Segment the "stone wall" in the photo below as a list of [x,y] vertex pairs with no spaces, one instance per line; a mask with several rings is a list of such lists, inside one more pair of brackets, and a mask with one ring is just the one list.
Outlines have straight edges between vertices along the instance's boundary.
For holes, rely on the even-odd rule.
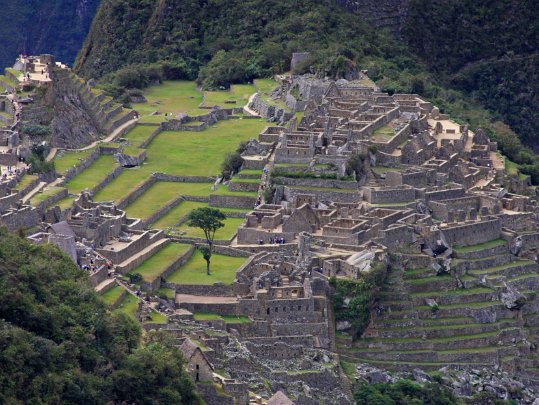
[[301,189],[288,186],[284,186],[284,194],[288,202],[289,201],[293,201],[296,195],[311,195],[315,196],[317,200],[322,201],[336,201],[348,203],[357,203],[361,200],[361,196],[358,191],[343,192],[331,191],[331,189],[325,190]]
[[249,182],[233,181],[234,180],[230,181],[228,187],[229,191],[234,192],[257,192],[259,188],[259,183],[257,182]]
[[160,288],[162,281],[175,271],[185,264],[191,257],[196,247],[193,245],[182,255],[176,259],[173,263],[166,268],[161,275],[151,282],[145,282],[141,283],[141,289],[145,291],[151,292],[159,288]]
[[156,178],[150,177],[143,182],[139,185],[130,193],[118,202],[117,207],[124,210],[127,206],[133,202],[152,186],[157,180]]
[[121,174],[125,167],[121,166],[116,166],[114,170],[111,172],[95,186],[91,189],[89,190],[92,195],[96,195],[95,194],[106,186],[113,180]]
[[501,222],[499,219],[485,220],[478,222],[468,223],[460,225],[447,227],[441,230],[447,242],[451,245],[455,244],[456,245],[464,246],[480,244],[489,241],[499,238],[501,234]]
[[76,166],[67,170],[64,175],[64,182],[67,182],[85,170],[95,162],[100,156],[100,151],[97,147],[93,152],[84,159]]
[[139,145],[137,146],[140,148],[145,149],[162,130],[160,126],[158,126],[150,135],[148,138]]
[[333,179],[311,178],[292,178],[276,176],[273,178],[273,182],[278,185],[294,186],[305,187],[312,187],[332,189],[344,189],[357,191],[358,189],[357,182],[353,181],[346,181]]
[[28,206],[19,210],[10,212],[0,216],[0,225],[6,226],[10,231],[16,231],[20,227],[31,228],[37,225],[40,221],[40,217],[39,212],[37,209]]
[[410,187],[408,188],[403,187],[401,188],[383,188],[379,189],[371,188],[365,188],[364,193],[365,200],[369,202],[374,204],[383,203],[396,203],[409,201],[413,201],[416,197],[416,190]]
[[153,177],[160,181],[176,182],[197,183],[210,183],[209,188],[211,188],[211,185],[214,183],[215,179],[211,177],[195,176],[176,176],[170,175],[163,173],[157,172],[152,174],[152,178]]
[[256,202],[256,197],[240,196],[219,195],[211,194],[209,200],[209,205],[215,207],[234,208],[238,208],[251,209],[255,206]]
[[270,105],[261,98],[259,94],[256,94],[249,105],[249,107],[253,110],[257,112],[264,118],[273,119],[277,121],[285,122],[291,119],[294,115],[293,113],[285,111],[283,108],[272,105]]
[[184,200],[185,199],[181,196],[169,202],[160,208],[153,214],[149,217],[143,220],[142,219],[143,227],[147,227],[151,224],[155,222],[165,215]]
[[17,206],[17,204],[20,198],[18,193],[14,193],[0,198],[0,213],[2,213],[8,210],[9,208]]

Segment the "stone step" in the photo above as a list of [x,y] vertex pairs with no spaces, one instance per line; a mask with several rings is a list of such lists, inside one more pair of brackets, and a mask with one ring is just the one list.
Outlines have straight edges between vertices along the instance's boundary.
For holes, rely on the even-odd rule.
[[516,327],[475,334],[464,334],[446,337],[428,339],[408,338],[370,338],[357,340],[353,345],[358,349],[362,349],[367,348],[374,349],[398,351],[405,350],[451,350],[470,349],[497,345],[499,341],[506,345],[511,345],[513,338],[520,341],[523,337],[521,329]]
[[415,293],[431,291],[445,291],[455,289],[457,286],[456,280],[450,275],[443,275],[439,276],[435,276],[415,279],[407,281],[408,289],[410,293]]
[[479,312],[502,312],[504,318],[511,318],[515,316],[510,311],[506,309],[500,301],[493,301],[489,302],[476,302],[448,305],[442,305],[435,311],[427,305],[414,307],[414,309],[409,311],[396,311],[388,312],[383,314],[384,319],[408,319],[413,318],[417,319],[442,318],[467,317],[470,316],[479,317]]
[[100,294],[105,292],[117,285],[115,278],[107,278],[95,287],[95,291]]
[[[518,276],[504,279],[505,283],[521,291],[539,291],[539,274],[523,274]],[[499,287],[504,286],[502,280],[497,284]]]
[[491,256],[475,259],[454,259],[451,263],[451,268],[457,271],[475,270],[479,270],[492,267],[501,266],[516,260],[516,257],[508,253],[504,254]]
[[390,320],[376,320],[378,325],[382,328],[401,327],[420,327],[440,325],[440,326],[453,325],[460,324],[458,325],[471,324],[476,322],[474,318],[470,317],[456,317],[452,318],[416,319],[396,319],[392,321]]
[[[473,362],[489,363],[494,364],[499,363],[499,347],[495,346],[489,346],[469,349],[442,350],[432,351],[427,350],[395,351],[383,351],[379,350],[367,351],[358,351],[350,353],[351,357],[365,358],[371,360],[406,362],[434,362],[432,363],[444,362],[449,364],[466,362],[473,358]],[[518,349],[512,346],[511,351],[513,356],[518,356]],[[505,349],[504,351],[505,356],[509,354]]]
[[438,305],[450,305],[471,302],[475,302],[492,301],[493,297],[497,299],[497,295],[496,291],[488,288],[470,288],[468,289],[456,289],[448,291],[439,291],[415,293],[410,295],[410,302],[414,305],[425,305],[427,299],[434,299]]
[[[387,369],[393,371],[410,371],[416,368],[420,368],[426,371],[435,371],[448,365],[446,362],[408,362],[379,360],[357,357],[352,357],[342,353],[340,356],[345,361],[366,363],[381,368]],[[461,363],[453,363],[452,366],[470,367],[471,366],[478,369],[491,367],[493,363],[476,363],[469,361]]]
[[530,274],[536,272],[538,268],[537,264],[533,261],[526,260],[524,261],[516,261],[502,265],[498,266],[475,270],[469,270],[468,273],[469,274],[479,278],[485,275],[489,276],[496,275],[502,275],[506,277],[515,277],[524,274]]
[[160,250],[170,242],[170,239],[162,238],[143,249],[128,259],[121,263],[116,266],[116,271],[121,274],[126,274],[135,268],[148,258],[152,256]]
[[[456,257],[460,259],[476,259],[500,254],[504,254],[509,252],[509,248],[507,242],[503,240],[499,240],[496,242],[491,242],[492,247],[484,247],[490,244],[483,244],[472,246],[467,247],[465,252],[459,252],[458,249],[454,249],[453,254]],[[474,249],[475,246],[478,249]]]
[[487,324],[485,323],[462,324],[425,326],[413,328],[403,327],[395,327],[383,328],[371,330],[371,337],[377,332],[380,339],[389,338],[401,338],[434,339],[455,336],[474,334],[480,334],[504,329],[513,326],[517,326],[515,320],[511,319],[510,320]]

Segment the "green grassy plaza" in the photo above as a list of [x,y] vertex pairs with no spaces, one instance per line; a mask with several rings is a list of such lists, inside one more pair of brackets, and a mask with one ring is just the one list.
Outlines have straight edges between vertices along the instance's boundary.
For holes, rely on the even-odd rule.
[[211,265],[211,275],[206,275],[206,263],[201,254],[197,249],[186,263],[167,278],[168,282],[179,284],[196,285],[212,285],[215,283],[221,282],[226,285],[230,285],[234,282],[237,270],[246,260],[246,258],[238,257],[232,257],[216,254],[212,254]]

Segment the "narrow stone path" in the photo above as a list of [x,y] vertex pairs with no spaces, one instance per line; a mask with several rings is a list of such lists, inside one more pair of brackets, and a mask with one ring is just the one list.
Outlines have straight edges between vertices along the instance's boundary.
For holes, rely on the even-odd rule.
[[252,110],[249,106],[253,100],[254,98],[258,93],[258,91],[250,96],[247,103],[243,108],[244,112],[250,115],[255,116],[259,116],[259,113],[254,110]]
[[44,182],[40,182],[38,185],[22,198],[23,203],[25,203],[27,202],[43,188],[48,183]]
[[110,134],[110,135],[103,139],[95,141],[89,145],[86,146],[82,148],[76,149],[64,149],[62,150],[71,151],[82,151],[90,149],[101,143],[103,143],[110,142],[116,139],[121,133],[121,132],[129,126],[138,121],[138,119],[134,119],[127,122],[119,127]]

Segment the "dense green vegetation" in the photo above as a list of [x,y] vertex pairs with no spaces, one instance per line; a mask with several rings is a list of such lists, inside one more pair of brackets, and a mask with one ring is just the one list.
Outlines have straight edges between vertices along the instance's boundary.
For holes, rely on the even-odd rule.
[[194,391],[193,384],[183,370],[183,362],[180,352],[163,336],[152,336],[142,341],[140,326],[127,316],[108,312],[105,302],[95,293],[86,273],[77,267],[53,245],[35,246],[4,230],[0,230],[0,324],[0,403],[76,404],[133,403],[195,404],[199,402]]
[[17,56],[21,53],[33,54],[46,53],[52,53],[61,61],[71,64],[80,48],[88,31],[100,0],[73,1],[69,0],[53,0],[49,1],[33,0],[16,1],[10,0],[6,1],[0,0],[0,7],[3,22],[0,26],[0,71],[5,67],[12,66]]
[[536,113],[539,108],[539,100],[537,96],[539,89],[539,54],[536,47],[539,42],[539,21],[535,2],[531,0],[518,1],[500,0],[489,1],[461,0],[415,0],[411,2],[407,23],[404,33],[411,50],[423,60],[430,70],[440,76],[444,84],[455,87],[471,95],[486,107],[494,111],[515,130],[529,146],[537,145],[539,121]]
[[402,379],[394,383],[362,384],[354,391],[354,398],[357,405],[418,405],[422,404],[437,405],[511,405],[514,401],[507,401],[497,398],[496,395],[490,392],[483,392],[472,397],[463,399],[457,398],[448,388],[441,384],[439,379],[434,379],[434,381],[421,385],[409,380]]
[[380,262],[372,263],[371,271],[363,272],[357,280],[346,278],[339,278],[331,277],[330,284],[334,287],[333,300],[333,304],[336,322],[340,321],[349,322],[351,326],[350,331],[354,338],[359,337],[367,326],[370,318],[370,312],[377,294],[383,283],[386,277],[387,269],[385,265]]
[[[121,93],[122,86],[143,87],[155,79],[180,78],[196,79],[205,88],[225,87],[289,70],[292,52],[309,50],[313,56],[297,69],[298,73],[314,68],[319,74],[337,77],[351,77],[358,68],[367,69],[371,77],[383,91],[419,93],[458,120],[470,123],[472,129],[483,127],[489,136],[498,141],[501,150],[538,184],[539,180],[539,166],[532,151],[524,148],[516,135],[501,119],[505,119],[520,131],[521,137],[531,145],[536,136],[537,118],[533,113],[537,108],[537,56],[533,53],[537,42],[537,20],[532,13],[518,12],[514,9],[535,10],[528,2],[496,1],[494,5],[484,2],[437,0],[435,7],[423,0],[412,1],[409,22],[404,30],[409,46],[367,26],[359,16],[345,11],[334,3],[320,0],[272,1],[249,0],[157,1],[103,0],[89,35],[77,59],[76,71],[87,77],[103,77],[116,94]],[[482,108],[480,103],[499,112],[494,114]],[[484,20],[489,27],[483,32]],[[120,73],[112,73],[123,67]]]

